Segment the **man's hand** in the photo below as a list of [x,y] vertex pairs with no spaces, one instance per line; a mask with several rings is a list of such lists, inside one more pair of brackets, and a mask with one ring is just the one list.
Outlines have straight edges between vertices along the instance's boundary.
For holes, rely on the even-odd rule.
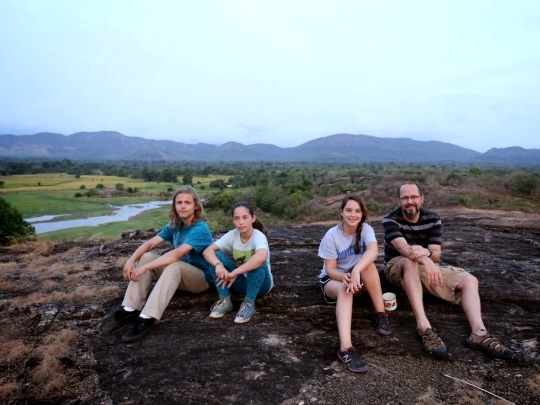
[[443,278],[439,268],[431,260],[427,259],[428,260],[423,260],[422,264],[423,264],[427,279],[428,283],[433,287],[439,287],[443,285]]
[[145,267],[139,267],[137,268],[133,268],[130,273],[129,278],[130,281],[138,282],[139,281],[139,277],[146,271],[144,268]]
[[429,250],[419,245],[411,245],[410,247],[409,258],[416,261],[421,258],[424,257],[429,257],[430,253]]
[[128,281],[131,280],[130,276],[132,272],[135,268],[134,262],[128,260],[125,265],[123,269],[123,278]]

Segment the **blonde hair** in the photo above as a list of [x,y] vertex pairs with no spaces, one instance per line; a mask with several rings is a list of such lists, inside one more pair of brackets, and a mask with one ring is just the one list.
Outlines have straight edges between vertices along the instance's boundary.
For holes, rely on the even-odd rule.
[[169,213],[169,217],[173,228],[178,228],[178,227],[182,221],[178,215],[176,210],[175,203],[176,197],[180,194],[188,194],[192,195],[194,201],[195,207],[194,216],[192,224],[197,222],[202,219],[202,220],[206,220],[206,215],[203,207],[202,202],[195,189],[191,186],[187,186],[178,190],[174,195],[172,199],[172,203],[171,208]]

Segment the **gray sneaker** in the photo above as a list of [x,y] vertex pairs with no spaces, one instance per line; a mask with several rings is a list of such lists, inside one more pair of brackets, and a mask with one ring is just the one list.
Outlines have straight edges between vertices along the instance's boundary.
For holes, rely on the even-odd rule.
[[230,296],[228,296],[218,300],[211,308],[211,312],[209,316],[212,318],[220,318],[226,313],[231,310],[232,310],[233,307]]
[[240,308],[240,309],[237,314],[234,321],[236,323],[245,323],[249,321],[255,312],[255,309],[254,304],[251,300],[247,299],[245,299]]

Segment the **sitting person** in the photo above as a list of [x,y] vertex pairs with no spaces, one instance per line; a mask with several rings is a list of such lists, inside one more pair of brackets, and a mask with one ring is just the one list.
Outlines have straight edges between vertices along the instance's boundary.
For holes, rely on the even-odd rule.
[[385,311],[379,274],[374,263],[378,256],[378,247],[373,228],[365,222],[367,218],[367,209],[359,197],[354,195],[349,195],[342,199],[341,208],[341,223],[328,230],[321,241],[318,254],[323,260],[323,267],[319,276],[320,284],[325,300],[330,304],[336,303],[336,315],[340,344],[338,357],[346,366],[349,371],[361,373],[368,371],[368,365],[360,359],[359,352],[353,348],[351,336],[351,329],[353,305],[353,296],[367,290],[375,308],[376,314],[376,332],[382,335],[391,335],[391,328]]
[[220,318],[233,308],[230,293],[246,296],[234,320],[237,323],[244,323],[249,321],[255,312],[255,298],[264,296],[270,292],[273,287],[273,279],[270,264],[270,254],[266,228],[257,218],[251,205],[246,202],[237,202],[232,209],[232,219],[235,229],[231,230],[215,242],[206,248],[203,254],[205,258],[211,265],[211,270],[217,289],[219,300],[211,307],[210,318]]
[[[207,290],[213,283],[208,264],[202,256],[203,250],[214,241],[205,219],[205,213],[198,194],[192,187],[188,186],[175,193],[169,215],[171,221],[155,236],[142,244],[127,261],[123,270],[123,276],[129,283],[121,308],[115,312],[114,317],[118,326],[134,323],[122,336],[123,341],[132,342],[144,338],[160,318],[177,289],[198,293]],[[164,241],[172,242],[174,249],[162,255],[152,252],[153,249]],[[159,278],[147,299],[147,295],[154,275]]]
[[471,328],[471,335],[465,340],[466,345],[474,349],[480,349],[493,356],[505,359],[513,359],[514,353],[488,332],[482,320],[477,278],[460,268],[449,266],[438,266],[441,255],[441,246],[442,222],[437,214],[422,207],[424,196],[420,186],[414,182],[406,182],[398,188],[398,200],[400,207],[387,215],[383,219],[385,256],[385,276],[390,283],[404,289],[410,302],[416,321],[417,331],[421,339],[423,350],[437,357],[444,357],[448,354],[445,344],[433,330],[424,310],[423,297],[424,291],[444,300],[461,305]]

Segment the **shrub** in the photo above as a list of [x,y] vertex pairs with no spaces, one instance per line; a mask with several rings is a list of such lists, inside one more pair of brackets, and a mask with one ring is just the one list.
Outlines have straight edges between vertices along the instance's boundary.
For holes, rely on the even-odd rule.
[[520,172],[513,175],[510,180],[509,184],[507,186],[509,190],[515,193],[527,196],[531,196],[539,186],[539,181],[537,177],[532,173]]
[[0,198],[0,245],[5,246],[10,244],[15,240],[35,235],[35,228],[30,224],[24,220],[21,213],[2,198]]

